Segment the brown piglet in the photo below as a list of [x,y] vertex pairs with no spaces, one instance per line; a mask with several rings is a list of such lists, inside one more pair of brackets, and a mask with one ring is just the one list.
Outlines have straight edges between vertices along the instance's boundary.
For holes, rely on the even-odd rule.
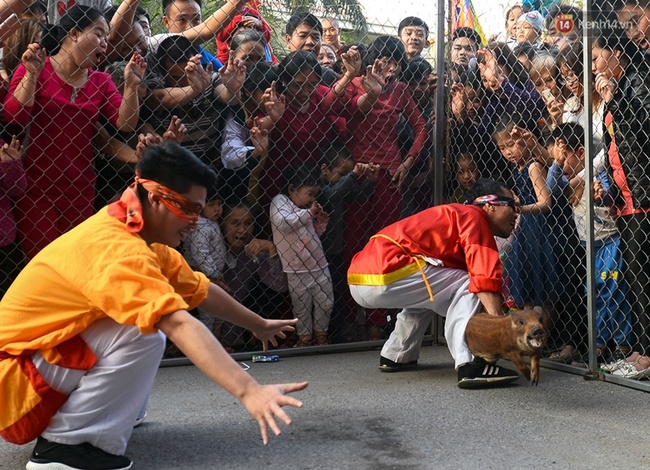
[[[543,347],[547,337],[547,330],[544,324],[544,314],[541,309],[528,307],[521,310],[512,310],[509,315],[495,316],[480,312],[469,320],[466,330],[466,341],[472,353],[490,363],[494,363],[502,358],[510,360],[532,385],[537,385],[539,380],[539,365]],[[530,369],[521,357],[530,356]]]

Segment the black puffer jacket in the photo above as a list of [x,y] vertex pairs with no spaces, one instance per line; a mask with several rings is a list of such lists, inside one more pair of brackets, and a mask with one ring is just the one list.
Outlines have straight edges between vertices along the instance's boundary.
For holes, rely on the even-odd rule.
[[[618,84],[617,90],[613,98],[607,105],[606,110],[612,114],[613,118],[614,134],[624,173],[632,196],[634,208],[650,208],[650,68],[647,60],[637,64],[631,64],[626,67],[625,71]],[[604,131],[605,142],[608,149],[611,142],[610,132]],[[609,170],[611,181],[614,181],[610,166]]]

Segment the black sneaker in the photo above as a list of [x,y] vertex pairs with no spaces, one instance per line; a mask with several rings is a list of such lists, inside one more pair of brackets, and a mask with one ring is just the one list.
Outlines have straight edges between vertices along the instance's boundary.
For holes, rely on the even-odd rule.
[[132,463],[129,458],[108,453],[88,443],[73,445],[58,444],[39,437],[30,459],[26,466],[26,470],[126,470],[131,469]]
[[380,355],[380,361],[379,370],[383,372],[396,372],[401,371],[412,370],[416,368],[418,361],[414,360],[407,363],[397,363],[386,358]]
[[520,377],[516,371],[510,370],[487,362],[480,358],[476,358],[471,362],[460,366],[458,370],[458,387],[463,389],[480,388],[493,385],[501,385],[513,382]]

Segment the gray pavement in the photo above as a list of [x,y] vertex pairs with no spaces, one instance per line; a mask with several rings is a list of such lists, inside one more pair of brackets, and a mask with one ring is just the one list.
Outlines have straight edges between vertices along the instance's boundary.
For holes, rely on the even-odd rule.
[[[633,469],[650,468],[650,398],[647,393],[610,383],[584,380],[581,376],[543,368],[539,387],[530,387],[522,379],[510,386],[485,390],[462,390],[456,387],[456,376],[450,356],[445,346],[423,347],[419,368],[414,371],[389,374],[377,371],[379,351],[369,351],[286,357],[276,364],[251,363],[250,373],[261,383],[310,380],[310,388],[296,395],[306,404],[302,410],[288,409],[294,422],[266,447],[262,445],[258,427],[237,400],[213,384],[192,366],[161,368],[150,401],[148,418],[142,426],[134,430],[127,453],[134,461],[134,469],[326,469],[591,469],[600,468]],[[29,458],[31,445],[19,447],[2,442],[0,446],[0,470],[22,469]]]

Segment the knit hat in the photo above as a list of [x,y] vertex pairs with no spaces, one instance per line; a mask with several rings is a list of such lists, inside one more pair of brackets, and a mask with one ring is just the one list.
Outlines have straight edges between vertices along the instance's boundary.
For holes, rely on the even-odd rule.
[[518,19],[517,23],[525,22],[530,24],[535,30],[541,34],[543,30],[544,19],[542,15],[537,11],[530,11],[530,12],[522,14]]

